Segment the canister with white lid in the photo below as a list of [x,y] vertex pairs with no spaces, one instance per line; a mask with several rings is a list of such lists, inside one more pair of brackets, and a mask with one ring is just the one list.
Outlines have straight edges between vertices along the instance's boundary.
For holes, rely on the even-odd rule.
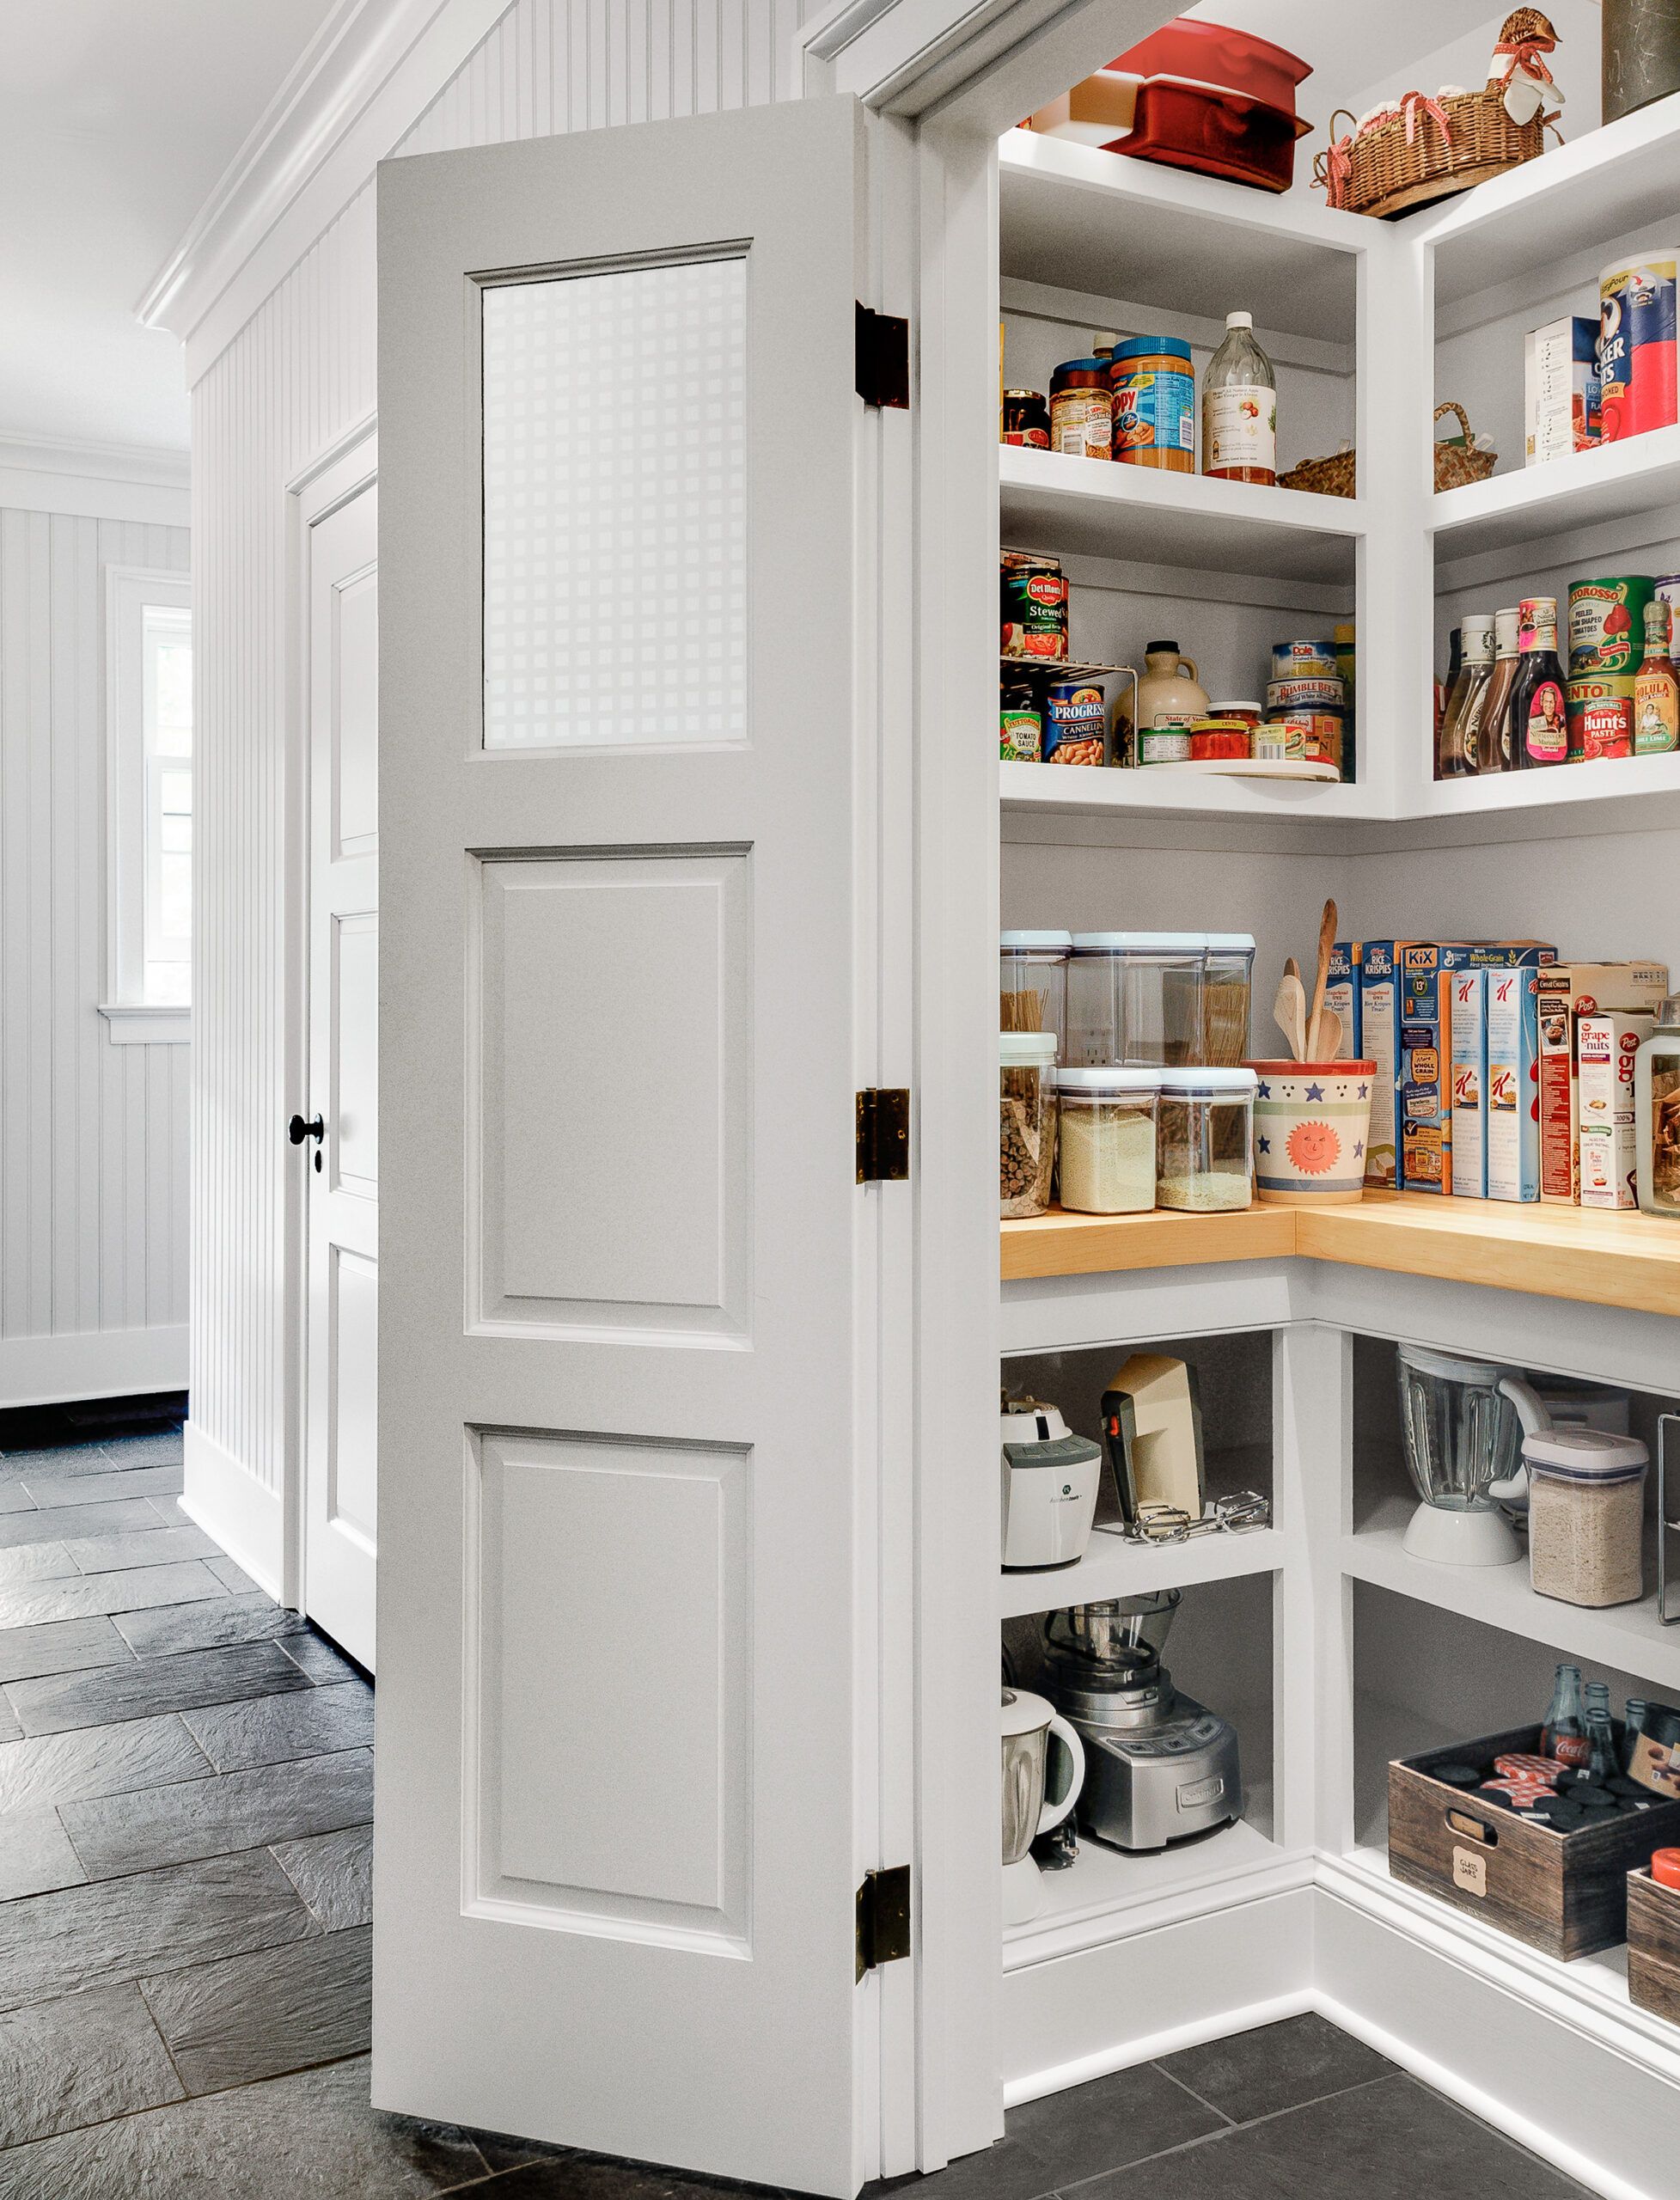
[[1193,1212],[1225,1212],[1246,1209],[1252,1202],[1252,1120],[1258,1081],[1255,1072],[1247,1068],[1206,1067],[1164,1070],[1158,1128],[1157,1199],[1161,1207]]
[[1249,1058],[1252,972],[1256,944],[1252,934],[1211,933],[1207,936],[1203,976],[1202,1037],[1194,1059],[1209,1066],[1239,1066]]
[[1650,1455],[1640,1439],[1580,1426],[1561,1425],[1525,1433],[1522,1456],[1528,1476],[1530,1583],[1535,1593],[1596,1609],[1638,1600],[1643,1594],[1644,1488]]
[[1207,942],[1206,934],[1127,931],[1075,934],[1068,971],[1068,1042],[1066,1059],[1070,1066],[1186,1064],[1194,1060],[1201,1042],[1201,994]]
[[1000,936],[1000,1028],[1047,1030],[1057,1036],[1059,1054],[1065,1057],[1066,967],[1072,944],[1069,931],[1051,929],[1005,930]]
[[1054,1084],[1056,1040],[1054,1032],[1001,1031],[999,1035],[1000,1085],[1000,1214],[1005,1219],[1037,1216],[1049,1207],[1055,1153],[1057,1115]]
[[1083,1066],[1061,1070],[1056,1079],[1059,1116],[1059,1197],[1063,1207],[1083,1213],[1113,1213],[1150,1211],[1156,1204],[1156,1124],[1161,1072],[1146,1067]]

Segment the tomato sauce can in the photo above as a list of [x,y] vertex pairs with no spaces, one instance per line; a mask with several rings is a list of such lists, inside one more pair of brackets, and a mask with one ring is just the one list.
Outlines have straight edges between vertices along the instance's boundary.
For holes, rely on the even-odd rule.
[[1594,677],[1633,678],[1643,657],[1644,609],[1653,599],[1656,584],[1649,576],[1631,575],[1572,580],[1568,591],[1567,666],[1572,680]]
[[1677,273],[1680,272],[1680,248],[1656,247],[1630,261],[1617,263],[1603,272],[1600,280],[1600,367],[1604,441],[1616,441],[1677,422]]
[[1011,657],[1063,658],[1067,655],[1067,584],[1057,559],[1020,551],[1005,551],[1001,565],[1001,655]]
[[1083,679],[1051,680],[1045,688],[1043,739],[1043,761],[1048,763],[1083,766],[1103,764],[1108,709],[1101,683]]
[[1043,716],[1037,696],[1030,683],[1011,680],[1002,683],[1000,696],[1000,757],[1003,761],[1040,762],[1042,754]]
[[1594,673],[1570,678],[1567,688],[1567,712],[1569,760],[1627,757],[1634,754],[1635,676]]

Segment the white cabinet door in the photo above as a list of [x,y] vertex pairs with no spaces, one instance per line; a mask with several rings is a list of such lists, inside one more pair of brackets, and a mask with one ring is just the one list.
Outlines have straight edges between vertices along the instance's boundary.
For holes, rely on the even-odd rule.
[[310,817],[309,1102],[315,1136],[309,1176],[303,1600],[309,1616],[363,1665],[374,1667],[378,1279],[377,1043],[378,1016],[377,491],[371,483],[309,526],[309,689]]
[[858,1489],[873,1464],[858,1334],[870,1322],[853,1128],[866,858],[877,828],[859,767],[861,404],[852,387],[868,131],[855,102],[835,99],[388,162],[380,174],[382,1268],[380,1676],[373,2088],[380,2105],[825,2193],[854,2191],[862,2018],[853,1959],[860,1789],[876,1745],[860,1689]]

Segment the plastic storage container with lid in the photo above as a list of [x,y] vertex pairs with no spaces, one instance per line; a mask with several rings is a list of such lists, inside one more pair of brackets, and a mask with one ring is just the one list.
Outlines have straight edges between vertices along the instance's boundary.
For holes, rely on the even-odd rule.
[[1066,967],[1072,947],[1072,934],[1065,930],[1005,930],[1000,936],[1000,1027],[1008,1030],[1036,1030],[1055,1033],[1060,1054],[1065,1059]]
[[1156,1206],[1156,1129],[1161,1074],[1147,1068],[1088,1066],[1066,1069],[1058,1074],[1060,1201],[1064,1207],[1084,1213],[1114,1213],[1149,1211]]
[[1195,1059],[1212,1066],[1238,1066],[1249,1057],[1252,972],[1256,944],[1251,934],[1213,933],[1207,937],[1202,991],[1202,1037]]
[[1049,1206],[1056,1146],[1055,1036],[1053,1032],[999,1032],[1000,1072],[1000,1214],[1004,1219],[1042,1215]]
[[1257,1085],[1256,1074],[1249,1069],[1209,1067],[1163,1072],[1158,1129],[1157,1199],[1160,1207],[1191,1212],[1228,1212],[1249,1208],[1252,1199],[1252,1119]]
[[1536,1593],[1586,1607],[1603,1607],[1635,1601],[1643,1596],[1644,1488],[1650,1455],[1642,1440],[1587,1427],[1565,1424],[1525,1434],[1522,1457],[1528,1476],[1530,1585]]
[[1680,993],[1665,999],[1651,1036],[1640,1048],[1634,1059],[1637,1198],[1640,1209],[1653,1214],[1680,1218]]
[[1114,932],[1074,934],[1068,976],[1066,1062],[1071,1066],[1182,1065],[1194,1061],[1200,1045],[1202,975],[1206,955],[1206,934]]

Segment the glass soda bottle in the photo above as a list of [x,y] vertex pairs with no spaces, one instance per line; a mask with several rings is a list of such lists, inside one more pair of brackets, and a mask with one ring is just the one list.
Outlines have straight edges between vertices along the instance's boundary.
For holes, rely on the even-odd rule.
[[1517,769],[1565,764],[1569,759],[1564,675],[1557,655],[1557,600],[1538,597],[1523,600],[1519,607],[1518,669],[1509,706],[1509,753]]
[[1542,1753],[1571,1767],[1582,1768],[1588,1763],[1590,1753],[1582,1702],[1581,1671],[1578,1665],[1561,1663],[1556,1666],[1554,1692],[1542,1731]]
[[1609,1684],[1595,1683],[1585,1685],[1585,1695],[1588,1749],[1588,1768],[1595,1780],[1605,1781],[1619,1775],[1621,1771],[1610,1717]]
[[1648,1711],[1648,1700],[1630,1697],[1627,1698],[1624,1713],[1624,1730],[1622,1756],[1622,1768],[1624,1772],[1631,1766],[1640,1734],[1644,1727]]
[[1272,364],[1253,338],[1251,315],[1235,311],[1226,315],[1227,333],[1204,371],[1202,406],[1202,473],[1207,476],[1260,485],[1274,485],[1276,479],[1276,385]]

